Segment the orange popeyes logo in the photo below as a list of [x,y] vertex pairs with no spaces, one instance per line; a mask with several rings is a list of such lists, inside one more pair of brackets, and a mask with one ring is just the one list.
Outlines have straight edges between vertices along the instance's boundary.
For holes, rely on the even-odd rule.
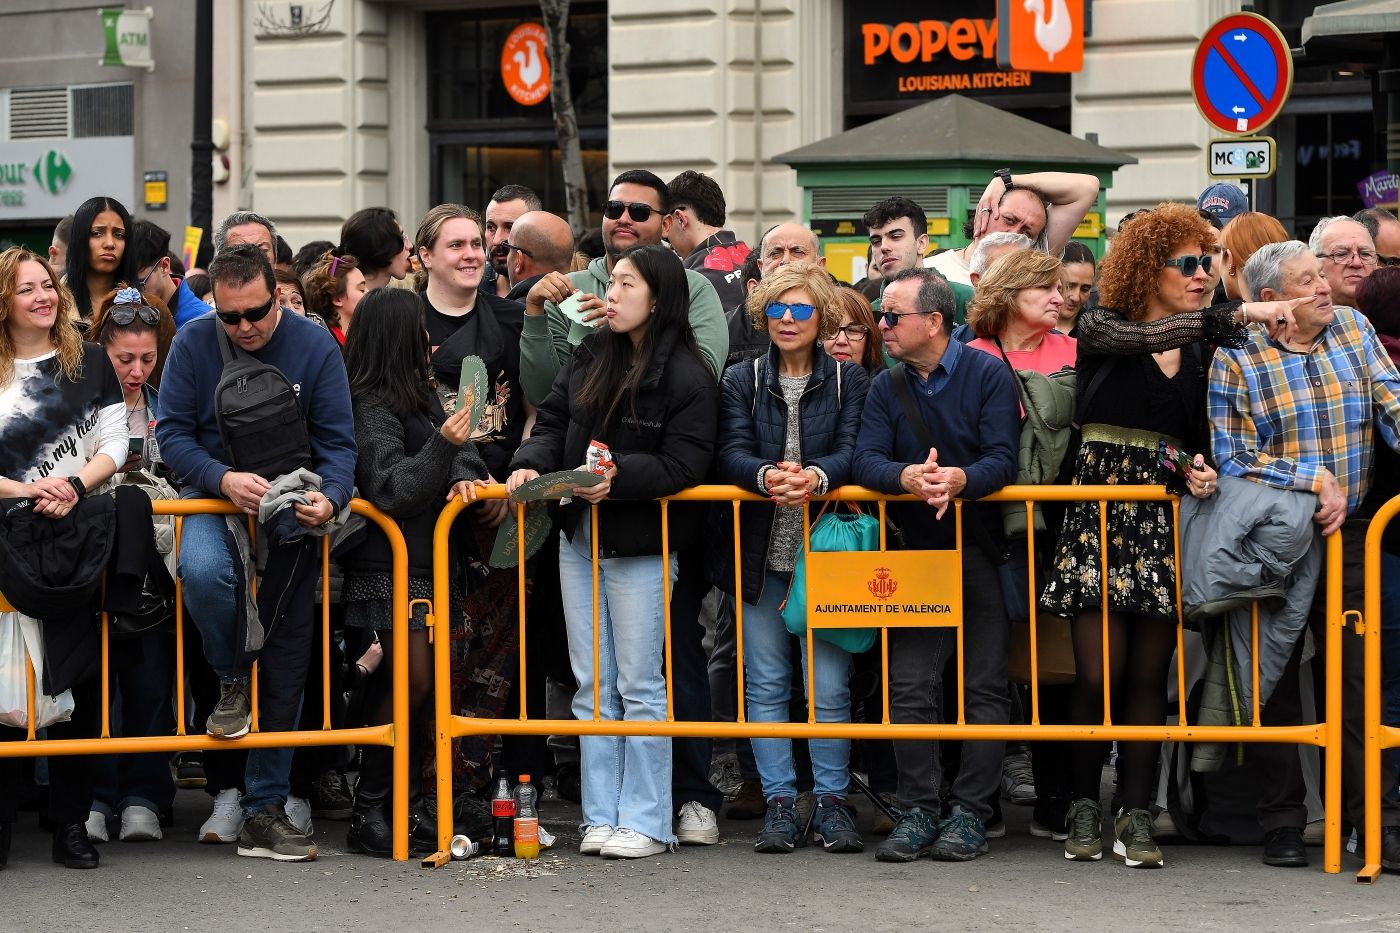
[[1009,61],[1001,64],[1017,69],[1038,72],[1075,72],[1082,69],[1084,48],[1084,0],[1010,0],[1008,23]]
[[547,41],[545,29],[539,23],[529,22],[516,27],[509,35],[503,45],[500,60],[500,69],[504,85],[510,97],[521,105],[532,106],[540,103],[549,95],[551,86],[549,61],[546,55]]
[[864,64],[871,65],[887,53],[897,62],[906,64],[918,60],[929,62],[945,51],[956,60],[967,61],[979,56],[986,59],[995,59],[997,39],[997,20],[959,18],[950,21],[926,20],[893,24],[865,23],[861,26],[864,45]]

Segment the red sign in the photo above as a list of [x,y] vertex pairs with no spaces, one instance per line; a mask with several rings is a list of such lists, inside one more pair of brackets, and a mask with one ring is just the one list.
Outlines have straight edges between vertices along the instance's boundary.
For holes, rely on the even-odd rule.
[[1234,135],[1248,135],[1260,131],[1277,117],[1289,96],[1293,75],[1292,57],[1287,43],[1278,28],[1266,18],[1252,13],[1239,13],[1224,17],[1209,28],[1198,45],[1192,66],[1192,90],[1197,106],[1205,120],[1220,131]]
[[502,48],[500,67],[503,82],[508,93],[517,103],[526,106],[537,105],[550,95],[551,75],[549,62],[546,55],[547,39],[543,26],[538,23],[530,22],[516,27],[508,36]]
[[997,45],[998,64],[1001,68],[1032,72],[1076,72],[1082,70],[1084,47],[1084,0],[998,0],[998,21],[1002,26]]

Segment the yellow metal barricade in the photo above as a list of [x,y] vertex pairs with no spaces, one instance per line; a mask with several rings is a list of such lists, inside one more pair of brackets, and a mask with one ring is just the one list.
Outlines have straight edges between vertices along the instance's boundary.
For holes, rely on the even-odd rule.
[[[321,540],[322,600],[322,728],[317,730],[258,732],[256,666],[253,671],[252,732],[236,740],[227,740],[187,733],[184,682],[185,615],[181,581],[176,576],[176,613],[174,633],[176,733],[170,736],[112,737],[110,717],[109,621],[105,612],[101,616],[101,722],[99,737],[88,739],[42,740],[36,738],[34,716],[30,714],[26,740],[0,743],[0,757],[89,755],[355,744],[393,747],[393,859],[408,859],[408,739],[410,728],[407,711],[408,575],[407,550],[398,524],[367,502],[356,498],[350,506],[353,512],[378,526],[389,539],[392,555],[393,722],[351,729],[331,729],[330,694],[329,538]],[[175,516],[175,545],[178,558],[184,516],[196,515],[241,515],[241,510],[224,500],[178,499],[152,502],[154,516]],[[35,710],[35,677],[32,664],[27,666],[28,710]],[[9,609],[8,603],[2,603],[0,611]]]
[[[1098,502],[1101,549],[1107,541],[1107,509],[1114,502],[1170,502],[1176,526],[1178,500],[1159,486],[1011,486],[979,501],[1025,503],[1028,521],[1031,722],[1027,724],[967,724],[960,688],[956,720],[939,724],[903,724],[890,721],[888,678],[889,628],[898,624],[878,617],[858,623],[879,629],[883,690],[881,723],[815,722],[814,678],[808,677],[808,721],[748,723],[745,716],[742,599],[735,599],[738,698],[736,722],[677,721],[674,717],[671,666],[669,562],[656,555],[663,574],[667,716],[664,721],[630,721],[601,719],[595,678],[593,716],[590,720],[531,719],[523,703],[516,719],[478,719],[454,715],[450,707],[450,659],[444,608],[448,606],[450,530],[465,504],[455,499],[442,512],[435,533],[434,613],[428,621],[435,634],[435,700],[437,745],[438,851],[422,861],[426,868],[448,861],[453,809],[451,742],[467,735],[583,735],[747,738],[1038,741],[1260,742],[1310,745],[1324,749],[1325,869],[1328,873],[1340,872],[1341,682],[1341,532],[1326,538],[1326,715],[1323,723],[1268,727],[1260,725],[1258,613],[1253,614],[1253,706],[1249,724],[1238,726],[1202,726],[1188,724],[1181,624],[1177,630],[1178,725],[1117,725],[1112,722],[1107,553],[1101,550],[1105,717],[1100,725],[1053,725],[1040,722],[1036,621],[1037,615],[1036,548],[1032,510],[1037,502]],[[736,587],[741,587],[740,504],[769,499],[731,486],[698,486],[661,501],[662,553],[669,549],[669,502],[731,502]],[[881,524],[881,550],[885,549],[884,531],[886,502],[918,502],[913,496],[890,496],[857,487],[844,487],[816,500],[876,503]],[[526,569],[519,565],[519,696],[525,696]],[[598,507],[592,509],[595,672],[597,668]],[[963,546],[961,502],[954,502],[944,519],[956,521],[957,556]],[[524,554],[523,506],[516,505],[520,537],[518,552]],[[505,498],[503,485],[486,489],[480,498]],[[958,673],[962,683],[962,632],[958,619]],[[808,628],[845,627],[853,622],[813,626],[809,602]],[[812,670],[812,641],[808,637],[808,670]]]
[[1386,790],[1381,787],[1381,757],[1384,750],[1400,747],[1400,729],[1383,723],[1382,608],[1381,542],[1388,525],[1400,510],[1400,495],[1385,504],[1370,521],[1366,540],[1365,557],[1365,601],[1364,614],[1357,627],[1365,642],[1364,676],[1365,692],[1365,791],[1366,813],[1364,837],[1364,865],[1355,878],[1359,883],[1373,883],[1381,871],[1381,799]]

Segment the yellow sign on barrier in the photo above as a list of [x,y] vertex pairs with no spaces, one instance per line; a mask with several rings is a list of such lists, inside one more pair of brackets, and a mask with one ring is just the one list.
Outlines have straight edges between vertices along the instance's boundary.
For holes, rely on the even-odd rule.
[[952,550],[902,551],[808,552],[807,597],[809,624],[811,628],[891,627],[955,627],[961,624],[963,609],[960,552]]

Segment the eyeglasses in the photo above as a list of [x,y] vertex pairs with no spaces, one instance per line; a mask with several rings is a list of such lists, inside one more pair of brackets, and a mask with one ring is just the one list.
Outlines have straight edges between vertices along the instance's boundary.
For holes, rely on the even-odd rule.
[[789,311],[795,321],[807,321],[812,317],[816,310],[814,306],[809,304],[786,304],[779,302],[772,302],[765,309],[765,313],[768,318],[775,320],[781,319]]
[[1214,258],[1211,254],[1196,256],[1186,256],[1164,261],[1164,266],[1178,268],[1182,276],[1188,278],[1193,277],[1198,268],[1204,270],[1207,275],[1211,274]]
[[239,313],[220,310],[216,312],[220,321],[226,325],[236,327],[245,321],[249,323],[257,323],[266,317],[271,311],[275,302],[275,295],[261,306]]
[[865,340],[869,334],[869,330],[868,326],[861,324],[849,324],[837,328],[836,332],[829,337],[825,339],[829,342],[837,340],[839,337],[844,336],[848,342],[860,342]]
[[147,283],[151,277],[159,267],[160,263],[158,261],[149,268],[145,275],[140,277],[136,288],[141,291],[145,291]]
[[519,252],[532,260],[535,258],[533,251],[520,247],[508,241],[504,241],[500,245],[504,247],[508,252],[511,251]]
[[603,212],[604,217],[610,220],[619,220],[625,211],[633,222],[640,223],[646,222],[653,212],[659,210],[644,202],[625,202],[618,200],[610,200],[604,203]]
[[128,326],[138,317],[146,324],[153,327],[158,325],[160,319],[158,310],[143,304],[115,304],[109,312],[108,319],[118,326]]
[[880,314],[880,319],[886,327],[893,328],[898,326],[900,318],[907,316],[918,315],[926,315],[934,313],[942,313],[934,311],[914,311],[901,313],[889,311],[885,311]]
[[1328,259],[1339,265],[1347,264],[1354,255],[1364,265],[1375,265],[1379,258],[1377,251],[1365,248],[1358,247],[1350,249],[1339,248],[1323,253],[1318,253],[1319,258]]

